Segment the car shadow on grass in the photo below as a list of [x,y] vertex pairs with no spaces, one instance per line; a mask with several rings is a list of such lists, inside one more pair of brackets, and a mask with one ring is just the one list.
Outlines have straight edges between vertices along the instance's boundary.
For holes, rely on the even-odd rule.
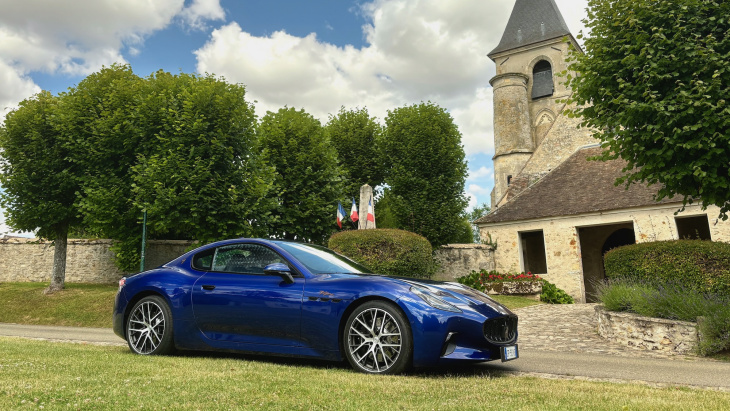
[[[322,370],[334,369],[344,371],[357,372],[345,361],[331,361],[293,357],[263,355],[233,352],[199,351],[178,351],[174,356],[197,358],[226,359],[257,362],[266,364],[297,367],[304,367]],[[468,377],[500,378],[510,376],[510,369],[505,369],[500,361],[458,364],[443,366],[411,369],[404,375],[425,378],[445,378]]]

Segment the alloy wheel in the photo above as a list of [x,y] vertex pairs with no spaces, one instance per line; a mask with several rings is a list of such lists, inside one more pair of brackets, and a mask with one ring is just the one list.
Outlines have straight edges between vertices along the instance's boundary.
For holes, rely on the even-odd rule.
[[369,308],[359,313],[350,326],[347,341],[349,352],[359,367],[368,372],[382,373],[392,367],[397,361],[402,349],[402,337],[400,328],[395,318],[387,311],[377,308]]
[[130,345],[134,351],[140,354],[150,354],[155,351],[162,341],[165,332],[166,322],[165,316],[162,308],[156,303],[152,301],[146,301],[136,306],[131,314],[128,323],[128,337]]

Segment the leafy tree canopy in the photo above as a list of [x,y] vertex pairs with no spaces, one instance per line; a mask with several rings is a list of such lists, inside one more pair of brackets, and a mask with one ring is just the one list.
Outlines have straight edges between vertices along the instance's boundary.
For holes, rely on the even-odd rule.
[[19,108],[8,113],[0,130],[0,181],[4,190],[0,195],[1,204],[5,209],[8,225],[18,230],[29,231],[37,230],[36,236],[55,240],[53,273],[48,292],[58,291],[64,287],[65,277],[66,246],[69,229],[81,223],[75,206],[76,196],[84,173],[70,159],[70,153],[57,126],[56,117],[59,112],[59,99],[46,92],[42,92],[20,103]]
[[[273,180],[273,169],[261,162],[255,131],[255,116],[253,106],[245,100],[245,88],[241,85],[229,83],[209,75],[201,77],[191,74],[174,75],[160,71],[146,79],[138,109],[139,129],[145,142],[154,148],[138,154],[138,162],[132,169],[133,180],[132,189],[135,209],[147,209],[150,235],[165,238],[195,239],[204,243],[234,237],[262,235],[273,203],[268,196]],[[139,230],[127,234],[136,238]]]
[[464,186],[467,173],[467,166],[460,133],[449,113],[435,104],[429,102],[399,108],[389,112],[386,118],[386,129],[381,145],[388,169],[385,182],[390,187],[386,192],[389,213],[399,228],[415,232],[427,238],[434,247],[455,241],[464,234],[463,212],[467,204],[464,192]]
[[268,112],[262,119],[258,128],[258,133],[263,150],[263,158],[266,163],[275,167],[276,171],[274,190],[277,204],[275,208],[274,217],[269,224],[270,234],[278,238],[293,239],[324,244],[335,229],[335,206],[342,193],[342,181],[335,150],[327,138],[319,121],[303,110],[298,111],[293,108],[283,108],[275,112]]
[[465,213],[465,217],[467,221],[468,221],[472,228],[473,242],[479,244],[481,243],[481,239],[479,229],[473,222],[489,213],[492,210],[488,203],[484,203],[479,206],[474,207],[471,211]]
[[573,111],[584,119],[582,125],[593,128],[604,149],[603,160],[621,158],[627,161],[625,175],[617,183],[643,182],[660,185],[658,199],[681,195],[685,205],[700,200],[703,206],[714,205],[719,206],[724,220],[730,208],[730,110],[727,101],[730,91],[730,2],[706,0],[589,0],[586,24],[591,36],[585,38],[585,55],[575,51],[570,69],[578,73],[578,77],[568,76],[568,83],[573,91],[571,101],[579,106]]
[[377,122],[375,118],[370,116],[366,108],[347,110],[343,107],[336,116],[330,116],[329,120],[325,127],[325,131],[329,139],[337,151],[340,166],[345,180],[344,189],[344,195],[358,198],[361,185],[367,184],[374,188],[383,183],[385,169],[379,152],[378,143],[383,132],[383,127]]

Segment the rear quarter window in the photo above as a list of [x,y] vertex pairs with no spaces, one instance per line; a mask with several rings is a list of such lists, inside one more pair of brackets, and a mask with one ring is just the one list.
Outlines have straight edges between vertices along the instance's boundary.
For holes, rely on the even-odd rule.
[[210,270],[212,266],[213,258],[215,252],[215,248],[203,251],[197,254],[193,258],[192,265],[194,269],[206,271]]

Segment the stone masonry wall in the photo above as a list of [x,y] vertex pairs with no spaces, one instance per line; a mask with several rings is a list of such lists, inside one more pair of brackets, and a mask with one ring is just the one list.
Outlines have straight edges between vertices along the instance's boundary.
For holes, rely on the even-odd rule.
[[603,337],[627,346],[648,350],[659,351],[676,354],[688,354],[693,353],[697,346],[698,338],[696,323],[645,317],[630,313],[607,311],[600,305],[595,308],[597,316],[599,334]]
[[440,247],[435,253],[435,258],[440,264],[439,271],[432,277],[437,280],[450,281],[455,281],[456,278],[469,274],[472,270],[477,271],[484,269],[489,271],[495,269],[494,251],[491,246],[476,244],[451,244]]
[[[49,282],[52,271],[54,248],[50,242],[27,239],[0,240],[0,282]],[[112,240],[78,240],[70,239],[68,243],[67,256],[66,281],[76,283],[114,283],[127,274],[119,270],[114,263],[114,254],[110,249]],[[187,241],[164,241],[150,240],[148,244],[145,265],[147,269],[156,267],[184,253],[191,243]]]
[[[624,225],[628,223],[633,226],[637,243],[672,240],[678,239],[674,213],[679,208],[679,204],[668,204],[660,206],[618,210],[609,212],[500,223],[480,226],[481,237],[486,239],[489,234],[497,246],[493,253],[496,270],[502,272],[514,271],[519,272],[525,270],[519,233],[542,230],[544,237],[547,273],[535,273],[558,286],[580,302],[586,302],[582,256],[578,227],[596,227],[614,224]],[[703,212],[699,205],[689,205],[681,216],[708,215],[712,241],[730,242],[730,221],[720,221],[716,217],[719,213],[719,208],[712,206]]]

